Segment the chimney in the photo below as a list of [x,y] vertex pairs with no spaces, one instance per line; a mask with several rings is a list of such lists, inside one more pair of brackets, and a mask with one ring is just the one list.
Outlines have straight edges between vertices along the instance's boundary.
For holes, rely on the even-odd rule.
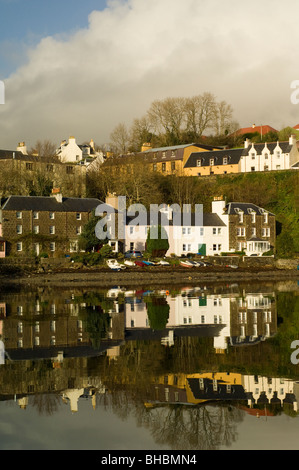
[[247,137],[244,143],[244,147],[245,149],[248,148],[251,142],[252,141],[248,138]]
[[212,202],[212,213],[215,213],[219,215],[223,215],[225,207],[226,204],[224,199],[223,196],[216,196]]
[[90,141],[90,146],[93,150],[94,148],[94,142],[92,138]]
[[289,140],[289,144],[292,145],[296,145],[296,137],[293,133],[291,136],[290,134]]
[[143,143],[142,147],[141,148],[141,152],[142,152],[152,149],[152,147],[150,143]]
[[17,151],[20,151],[23,155],[27,155],[27,149],[25,143],[26,142],[21,142],[19,143],[18,144]]
[[60,188],[53,188],[52,190],[51,197],[56,197],[54,198],[58,201],[56,202],[62,203],[62,198],[63,200],[62,194]]
[[105,203],[111,206],[116,210],[118,210],[119,209],[118,204],[118,195],[117,197],[116,193],[108,193],[105,200]]

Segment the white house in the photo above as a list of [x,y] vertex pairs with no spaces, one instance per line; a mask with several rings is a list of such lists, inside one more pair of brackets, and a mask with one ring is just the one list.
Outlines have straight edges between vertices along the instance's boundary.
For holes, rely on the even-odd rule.
[[82,157],[83,153],[81,148],[77,145],[75,137],[71,136],[68,141],[68,143],[66,140],[62,141],[60,147],[56,150],[56,154],[62,162],[78,162],[82,160]]
[[261,171],[284,170],[291,169],[299,160],[298,150],[295,136],[291,134],[289,141],[272,143],[251,143],[248,139],[245,141],[244,150],[240,162],[240,171],[243,173]]
[[169,247],[166,256],[173,254],[177,256],[187,255],[189,253],[207,255],[212,255],[219,254],[224,251],[228,251],[228,227],[218,214],[214,213],[203,213],[197,216],[195,213],[183,213],[175,212],[170,206],[158,216],[154,214],[147,214],[143,221],[138,221],[133,217],[127,217],[125,232],[125,251],[130,250],[146,251],[146,241],[149,229],[158,225],[158,221],[163,226],[168,237]]

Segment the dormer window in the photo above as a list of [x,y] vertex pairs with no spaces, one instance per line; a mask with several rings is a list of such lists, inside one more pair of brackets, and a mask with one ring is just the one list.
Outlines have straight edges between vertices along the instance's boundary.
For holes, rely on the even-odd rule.
[[201,159],[198,159],[197,162],[197,167],[200,167],[201,165]]
[[228,164],[228,159],[229,158],[225,157],[223,159],[223,164],[226,165]]
[[214,164],[214,158],[211,158],[210,161],[210,166],[213,166]]

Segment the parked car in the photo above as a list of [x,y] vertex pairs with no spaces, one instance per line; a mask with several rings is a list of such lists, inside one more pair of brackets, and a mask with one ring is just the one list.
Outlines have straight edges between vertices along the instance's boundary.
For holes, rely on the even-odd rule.
[[126,251],[124,255],[126,259],[127,258],[142,258],[143,256],[141,252],[140,251],[132,250],[128,250],[130,251]]

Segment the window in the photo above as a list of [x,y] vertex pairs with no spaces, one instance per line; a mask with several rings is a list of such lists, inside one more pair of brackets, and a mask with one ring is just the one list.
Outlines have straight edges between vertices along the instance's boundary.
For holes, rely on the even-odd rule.
[[270,237],[270,228],[263,228],[262,231],[262,237]]
[[267,224],[268,222],[268,213],[264,213],[263,216],[263,223]]
[[223,159],[223,165],[227,165],[228,161],[228,159],[229,158],[225,157]]
[[251,215],[251,221],[252,223],[256,223],[256,214],[254,211]]
[[46,167],[47,172],[53,172],[54,170],[54,166],[52,164],[48,164]]
[[22,242],[18,242],[16,246],[17,252],[21,252],[22,250]]
[[26,163],[26,170],[30,170],[29,171],[33,170],[33,164],[31,163]]
[[204,228],[202,227],[200,227],[200,236],[203,236],[204,234]]
[[175,169],[175,161],[171,162],[171,170],[174,171]]
[[245,235],[245,228],[243,227],[238,227],[237,230],[237,236],[241,236],[244,237]]
[[80,226],[79,225],[76,229],[76,234],[79,235],[82,233],[82,227]]
[[130,228],[130,234],[133,234],[134,230],[134,227],[132,226],[128,227]]
[[184,227],[182,227],[182,235],[185,235],[186,233],[186,228]]
[[162,171],[165,172],[166,170],[166,164],[164,161],[162,164]]
[[49,233],[51,234],[55,234],[55,226],[50,226],[49,229]]
[[213,166],[214,164],[214,158],[211,158],[210,161],[210,166]]
[[49,214],[49,218],[52,220],[56,219],[55,218],[55,213],[54,212],[50,212]]
[[16,230],[17,234],[22,234],[22,225],[17,225]]
[[252,236],[256,236],[256,228],[252,228],[251,230],[251,234]]
[[198,159],[197,162],[197,167],[200,167],[201,165],[201,159]]
[[72,166],[66,166],[66,173],[69,174],[73,174],[74,172],[74,167]]
[[155,162],[153,165],[153,171],[157,171],[157,165]]
[[215,244],[213,244],[213,251],[217,251],[217,245]]
[[186,244],[183,244],[182,249],[183,252],[186,252],[187,251],[187,247]]
[[244,221],[243,216],[244,216],[243,212],[240,212],[239,215],[239,223],[243,223],[243,219]]
[[221,233],[221,228],[218,228],[217,231],[218,235],[222,234]]
[[215,228],[213,228],[213,235],[216,235],[217,231],[217,229]]
[[53,252],[55,251],[55,242],[51,242],[50,245],[50,251]]
[[33,219],[37,220],[39,217],[39,213],[36,211],[34,211],[33,214]]
[[38,234],[39,232],[39,226],[37,225],[33,227],[33,230],[34,234]]
[[251,167],[251,172],[254,172],[255,171],[255,167]]
[[22,219],[22,212],[17,211],[16,214],[16,218],[18,219]]
[[265,159],[268,159],[268,153],[265,153],[264,155]]
[[255,153],[251,153],[251,159],[254,160],[256,155]]
[[81,213],[77,213],[76,216],[76,218],[77,220],[81,220]]

